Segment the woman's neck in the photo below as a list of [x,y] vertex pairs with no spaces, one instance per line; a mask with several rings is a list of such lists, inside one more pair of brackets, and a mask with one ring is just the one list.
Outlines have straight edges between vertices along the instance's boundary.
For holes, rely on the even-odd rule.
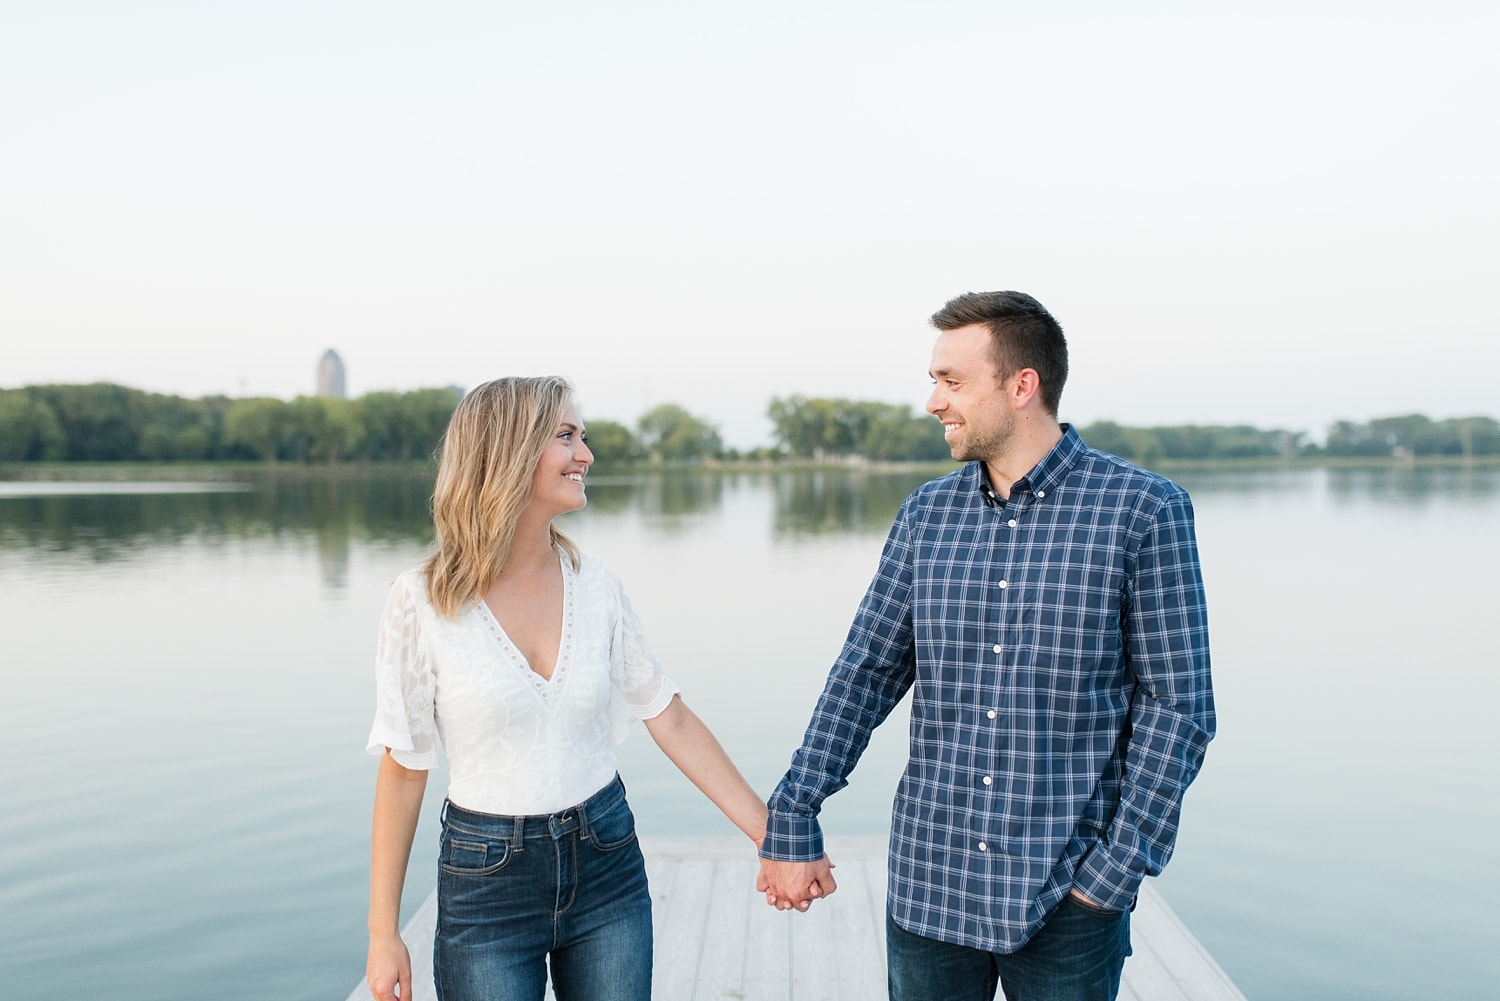
[[535,573],[546,569],[558,559],[549,528],[544,527],[539,531],[533,531],[522,534],[519,530],[513,539],[501,570],[501,574],[517,576]]

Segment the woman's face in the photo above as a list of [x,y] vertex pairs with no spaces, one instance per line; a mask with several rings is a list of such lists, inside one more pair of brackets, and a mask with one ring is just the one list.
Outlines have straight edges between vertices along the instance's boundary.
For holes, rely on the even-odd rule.
[[540,457],[533,477],[529,505],[541,505],[556,514],[583,508],[586,503],[584,479],[594,457],[585,441],[585,429],[576,407],[570,404]]

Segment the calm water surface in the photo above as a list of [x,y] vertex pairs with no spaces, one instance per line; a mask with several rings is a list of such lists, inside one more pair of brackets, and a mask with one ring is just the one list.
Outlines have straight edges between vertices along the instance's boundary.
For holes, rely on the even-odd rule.
[[[51,487],[0,483],[0,670],[4,690],[0,830],[0,964],[7,996],[30,999],[342,999],[363,974],[369,812],[375,762],[362,751],[370,719],[373,632],[389,579],[419,558],[427,541],[426,482],[410,481],[217,488],[206,485]],[[1486,844],[1500,819],[1495,621],[1500,611],[1500,470],[1223,472],[1180,477],[1194,495],[1209,596],[1221,733],[1187,799],[1177,855],[1157,886],[1252,1001],[1340,999],[1493,999],[1500,994],[1500,862]],[[590,508],[565,520],[568,531],[620,571],[668,669],[756,786],[768,792],[784,769],[871,571],[894,509],[920,476],[841,473],[677,476],[590,482]],[[624,748],[622,766],[643,831],[661,834],[733,833],[637,729]],[[903,757],[905,713],[899,709],[823,817],[830,833],[881,833]],[[407,890],[407,914],[429,893],[443,774],[434,775]]]

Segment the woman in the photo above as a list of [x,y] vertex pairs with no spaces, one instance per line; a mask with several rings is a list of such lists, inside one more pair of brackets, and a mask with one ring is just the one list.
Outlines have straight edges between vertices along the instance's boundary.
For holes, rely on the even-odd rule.
[[543,998],[549,959],[556,998],[648,1001],[653,932],[644,866],[612,751],[631,719],[640,719],[667,756],[758,846],[765,833],[766,807],[662,671],[616,576],[599,560],[583,553],[552,524],[557,515],[585,507],[584,479],[593,460],[567,380],[542,377],[500,379],[478,387],[461,400],[445,433],[433,503],[437,551],[418,568],[395,580],[383,615],[377,654],[377,710],[368,748],[381,755],[374,804],[367,982],[378,1001],[411,998],[410,958],[398,932],[400,897],[426,781],[440,739],[451,774],[441,833],[434,982],[441,1001]]

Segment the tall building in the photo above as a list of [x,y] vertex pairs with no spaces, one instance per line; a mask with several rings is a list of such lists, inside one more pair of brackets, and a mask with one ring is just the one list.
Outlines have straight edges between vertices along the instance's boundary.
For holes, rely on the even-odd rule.
[[319,362],[317,369],[317,396],[341,399],[346,398],[345,367],[339,355],[332,349],[328,349]]

